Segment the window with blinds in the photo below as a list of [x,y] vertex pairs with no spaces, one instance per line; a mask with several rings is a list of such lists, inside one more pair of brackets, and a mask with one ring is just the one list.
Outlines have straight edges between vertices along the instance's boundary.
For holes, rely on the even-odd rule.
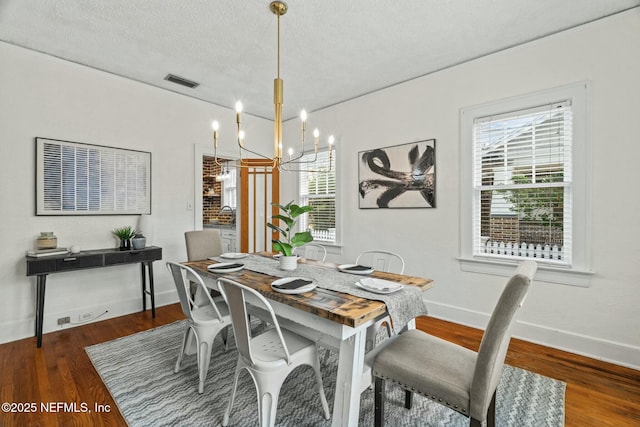
[[[336,154],[335,149],[330,157],[328,149],[327,151],[318,152],[318,159],[314,162],[315,154],[307,154],[300,159],[301,162],[311,162],[300,164],[299,179],[299,204],[313,206],[314,210],[303,216],[299,223],[302,230],[309,230],[315,240],[327,243],[336,243]],[[331,156],[331,165],[329,164]]]
[[151,214],[151,153],[41,138],[36,138],[36,215],[60,215]]
[[571,198],[572,190],[572,103],[568,100],[523,110],[476,118],[473,122],[473,185],[474,197],[473,254],[487,257],[530,258],[554,264],[570,265],[572,250]]
[[237,178],[235,168],[230,170],[225,170],[225,173],[221,176],[222,186],[222,205],[232,207],[230,208],[237,209]]

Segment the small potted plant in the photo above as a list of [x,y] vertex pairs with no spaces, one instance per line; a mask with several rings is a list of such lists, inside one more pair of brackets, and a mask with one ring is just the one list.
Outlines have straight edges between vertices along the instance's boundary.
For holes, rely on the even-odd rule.
[[129,226],[124,226],[115,229],[111,232],[118,238],[120,243],[119,248],[121,250],[131,250],[131,240],[137,232],[133,227]]
[[309,231],[295,232],[295,227],[300,216],[313,210],[313,206],[299,206],[292,201],[285,205],[281,205],[273,202],[272,205],[278,207],[283,213],[272,216],[272,220],[279,220],[279,226],[272,223],[267,223],[267,226],[281,235],[279,239],[272,239],[274,249],[282,254],[280,261],[280,268],[284,270],[295,270],[297,266],[297,256],[293,255],[293,248],[298,247],[313,241],[313,237]]

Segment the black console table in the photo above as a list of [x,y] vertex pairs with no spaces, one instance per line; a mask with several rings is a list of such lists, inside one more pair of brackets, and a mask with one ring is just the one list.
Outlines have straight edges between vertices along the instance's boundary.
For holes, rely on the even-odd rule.
[[[162,248],[151,246],[143,249],[123,251],[116,249],[105,249],[82,251],[78,253],[41,257],[26,257],[27,265],[27,276],[37,276],[36,293],[36,308],[35,335],[37,339],[37,347],[41,347],[42,339],[43,319],[46,283],[47,275],[53,273],[79,270],[83,269],[105,267],[117,265],[137,263],[141,263],[142,295],[142,310],[146,312],[146,295],[150,296],[152,315],[155,319],[155,300],[152,262],[162,259]],[[148,272],[149,286],[147,290],[147,271]]]

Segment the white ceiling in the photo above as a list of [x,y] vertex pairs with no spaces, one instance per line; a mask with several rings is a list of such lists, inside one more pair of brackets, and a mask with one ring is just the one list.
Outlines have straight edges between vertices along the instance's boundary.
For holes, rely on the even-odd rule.
[[[281,18],[281,76],[284,80],[284,118],[292,118],[303,107],[311,112],[368,93],[638,6],[639,0],[319,0],[288,0],[289,12]],[[247,113],[270,119],[273,115],[273,80],[276,75],[276,17],[269,10],[269,0],[0,0],[0,40],[230,108],[241,98]],[[196,89],[189,89],[164,80],[168,72],[201,83]]]

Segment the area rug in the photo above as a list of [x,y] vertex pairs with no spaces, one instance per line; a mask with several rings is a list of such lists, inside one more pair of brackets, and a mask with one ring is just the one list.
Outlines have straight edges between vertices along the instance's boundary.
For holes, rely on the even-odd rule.
[[[131,427],[157,426],[219,426],[229,399],[237,356],[237,352],[233,346],[225,352],[220,337],[216,338],[203,395],[197,392],[198,379],[196,356],[185,356],[182,370],[177,374],[173,372],[185,325],[184,320],[86,348],[92,363],[110,392],[123,416]],[[517,368],[506,366],[497,392],[496,415],[498,426],[548,426],[564,426],[564,383]],[[276,417],[276,426],[330,426],[332,421],[323,419],[312,368],[304,366],[296,369],[282,386]],[[387,384],[386,424],[390,426],[469,426],[469,420],[460,414],[415,394],[413,409],[404,409],[404,392],[391,384]],[[250,376],[246,372],[241,375],[238,391],[229,426],[258,426],[256,392]],[[328,358],[321,357],[324,386],[327,399],[332,408],[337,370],[337,355],[332,352]],[[359,426],[373,426],[373,390],[362,392]]]

